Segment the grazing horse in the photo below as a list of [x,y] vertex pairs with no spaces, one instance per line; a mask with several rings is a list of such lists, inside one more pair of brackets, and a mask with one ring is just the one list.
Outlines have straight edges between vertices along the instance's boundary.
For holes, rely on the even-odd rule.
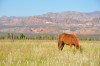
[[70,46],[71,48],[72,46],[72,45],[76,47],[76,49],[79,49],[80,47],[78,42],[78,38],[73,34],[69,34],[63,33],[59,35],[58,42],[58,46],[59,50],[62,50],[65,44]]

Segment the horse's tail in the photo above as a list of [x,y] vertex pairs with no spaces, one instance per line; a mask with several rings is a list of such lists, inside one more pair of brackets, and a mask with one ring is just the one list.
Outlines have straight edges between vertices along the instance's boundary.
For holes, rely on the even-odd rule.
[[83,49],[81,45],[80,46],[80,51],[82,54],[83,50]]

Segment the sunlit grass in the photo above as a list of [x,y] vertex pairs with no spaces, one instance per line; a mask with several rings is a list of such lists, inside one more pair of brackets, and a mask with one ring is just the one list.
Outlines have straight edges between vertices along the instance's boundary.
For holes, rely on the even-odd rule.
[[81,45],[83,49],[83,52],[81,53],[73,47],[72,48],[71,50],[69,46],[65,46],[63,50],[61,51],[59,51],[57,45],[57,41],[55,40],[16,40],[13,42],[9,40],[0,40],[0,66],[100,66],[100,41],[81,41],[79,42]]

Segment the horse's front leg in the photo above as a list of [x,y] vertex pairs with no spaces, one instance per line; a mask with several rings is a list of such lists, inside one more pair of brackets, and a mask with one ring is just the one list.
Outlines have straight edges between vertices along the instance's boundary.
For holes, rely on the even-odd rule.
[[64,46],[64,44],[61,40],[60,42],[59,40],[58,45],[59,50],[62,50]]
[[70,48],[72,48],[72,44],[70,42]]
[[59,50],[61,50],[62,44],[62,42],[60,41],[58,41],[58,46]]

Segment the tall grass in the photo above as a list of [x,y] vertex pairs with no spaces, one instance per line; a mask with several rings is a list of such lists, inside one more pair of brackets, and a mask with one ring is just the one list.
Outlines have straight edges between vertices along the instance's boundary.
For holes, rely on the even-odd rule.
[[17,40],[13,41],[7,40],[0,40],[0,66],[100,66],[100,41],[81,41],[79,42],[81,45],[83,49],[83,52],[81,53],[73,47],[72,48],[72,49],[68,46],[65,45],[64,49],[61,51],[59,51],[57,45],[57,41],[55,40]]

